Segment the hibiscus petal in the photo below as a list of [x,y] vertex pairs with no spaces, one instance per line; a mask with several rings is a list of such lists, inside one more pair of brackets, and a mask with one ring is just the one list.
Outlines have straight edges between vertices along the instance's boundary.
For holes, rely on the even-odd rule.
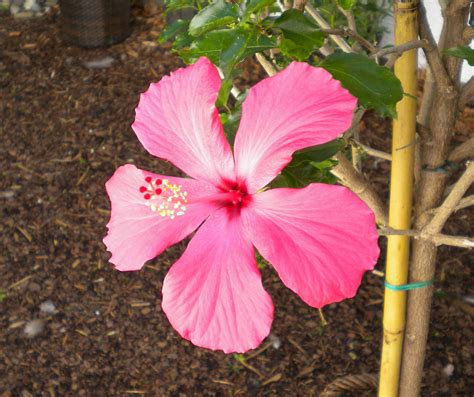
[[243,104],[242,116],[234,145],[237,177],[246,180],[250,192],[254,192],[267,184],[290,162],[292,153],[303,148],[320,144],[333,140],[350,127],[357,100],[322,68],[316,68],[304,63],[293,62],[285,69],[274,76],[261,81],[252,88]]
[[194,65],[179,69],[170,76],[163,77],[160,82],[151,84],[148,90],[142,94],[137,108],[135,121],[132,126],[138,138],[143,145],[151,154],[171,162],[187,174],[197,179],[215,182],[223,178],[231,180],[234,176],[234,163],[230,147],[225,137],[215,104],[221,83],[219,75],[215,67],[205,58],[201,58]]
[[257,347],[270,331],[273,314],[272,300],[262,286],[261,277],[257,267],[253,248],[248,236],[244,236],[239,217],[229,217],[228,211],[224,208],[215,212],[196,233],[183,255],[171,268],[164,281],[162,307],[172,325],[181,336],[189,340],[195,345],[215,350],[222,350],[226,353],[241,352]]
[[377,241],[378,237],[373,213],[364,202],[348,189],[340,186],[320,184],[312,184],[302,189],[275,189],[257,194],[248,209],[242,212],[243,219],[252,241],[262,256],[274,266],[285,285],[296,293],[309,305],[318,308],[330,303],[353,297],[356,293],[365,270],[373,269],[379,255]]
[[[108,233],[103,241],[112,255],[109,261],[115,265],[118,270],[125,271],[140,270],[146,261],[155,257],[168,247],[180,241],[196,229],[209,215],[216,207],[204,198],[216,192],[215,187],[205,182],[188,179],[158,175],[137,169],[134,165],[129,164],[118,168],[106,185],[112,208],[110,220],[108,224]],[[158,179],[169,182],[168,187],[162,184],[160,194],[148,190],[141,192],[149,185],[145,178],[150,178],[154,184]],[[164,213],[160,216],[159,204],[163,199],[170,211],[174,211],[174,218]],[[167,200],[173,184],[178,187],[177,197]],[[143,197],[147,194],[156,198],[147,200]],[[181,204],[174,208],[179,200]]]

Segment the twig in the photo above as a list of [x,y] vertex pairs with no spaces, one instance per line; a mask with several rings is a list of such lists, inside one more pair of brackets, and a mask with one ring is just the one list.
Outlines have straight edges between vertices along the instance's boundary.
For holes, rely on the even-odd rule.
[[456,162],[460,162],[467,159],[474,158],[474,137],[471,137],[471,138],[461,144],[452,150],[452,151],[448,157],[449,161]]
[[469,195],[471,196],[464,197],[459,203],[454,210],[455,212],[461,209],[469,207],[474,205],[474,195]]
[[[474,195],[469,195],[471,196],[464,197],[464,198],[460,200],[459,204],[455,207],[454,212],[458,212],[457,211],[474,205]],[[437,208],[435,208],[429,211],[430,213],[434,213],[437,211],[439,207]]]
[[[359,128],[360,122],[366,111],[367,110],[363,108],[359,108],[355,113],[353,117],[352,123],[350,129],[346,131],[344,135],[344,139],[349,140],[352,138],[355,138],[355,140],[359,140]],[[361,158],[359,150],[353,146],[352,146],[351,150],[353,167],[359,172],[361,172]]]
[[283,11],[288,10],[292,8],[292,0],[283,0]]
[[392,158],[391,154],[373,148],[365,145],[360,142],[354,138],[351,138],[349,142],[357,147],[359,147],[370,156],[379,158],[390,161],[392,160]]
[[[363,171],[362,170],[362,158],[361,153],[359,148],[354,145],[351,145],[351,149],[352,163],[353,167],[359,172]],[[354,137],[355,139],[359,139],[359,131],[357,130],[355,131],[354,132]]]
[[427,225],[422,230],[423,234],[432,235],[440,232],[449,217],[455,210],[468,188],[470,187],[474,180],[474,161],[468,164],[465,172],[459,179],[443,203],[438,209],[433,217]]
[[382,57],[387,55],[391,55],[390,60],[391,62],[393,57],[395,57],[395,60],[405,52],[414,49],[418,48],[422,48],[429,44],[427,40],[415,40],[396,46],[382,49],[375,52],[370,55],[371,58],[377,58]]
[[[311,4],[307,4],[305,9],[308,13],[317,23],[323,29],[330,29],[330,25],[321,15]],[[344,39],[336,35],[331,35],[329,36],[343,51],[348,53],[353,52],[351,48]]]
[[265,377],[260,371],[251,365],[249,364],[244,360],[237,360],[242,366],[251,371],[255,373],[260,379],[264,379]]
[[[349,28],[340,28],[336,29],[324,28],[319,31],[325,34],[336,36],[344,36],[351,37],[364,47],[368,49],[372,53],[377,52],[377,48],[371,43],[361,36],[355,31]],[[350,52],[352,52],[352,48],[351,50]]]
[[[360,121],[365,113],[365,109],[361,108],[355,113],[353,120],[352,125],[349,132],[356,141],[360,139],[359,133],[359,129]],[[359,173],[362,169],[362,160],[360,150],[353,145],[351,145],[352,161],[353,166]]]
[[259,62],[269,76],[271,76],[275,75],[278,71],[272,62],[267,59],[263,54],[257,52],[256,57],[257,61]]
[[352,138],[354,134],[354,131],[358,129],[359,128],[359,124],[363,117],[366,111],[367,110],[361,107],[362,108],[357,109],[355,113],[354,114],[351,126],[344,134],[343,137],[344,139],[348,140]]
[[339,10],[345,17],[348,23],[348,26],[353,32],[357,33],[357,28],[355,19],[354,15],[351,10],[346,10],[339,5],[337,6]]
[[419,35],[422,40],[426,40],[428,44],[423,49],[429,65],[437,83],[444,89],[453,89],[451,80],[445,68],[438,50],[438,47],[431,31],[424,6],[421,2],[419,8]]
[[470,42],[474,37],[474,27],[470,26],[469,26],[465,28],[463,32],[463,39],[466,44]]
[[387,210],[380,197],[366,178],[360,173],[356,171],[352,165],[343,154],[339,153],[333,157],[339,162],[331,171],[336,177],[340,179],[342,184],[351,189],[355,193],[371,208],[375,215],[377,223],[385,227],[388,223]]
[[471,77],[469,81],[462,88],[459,100],[459,109],[464,109],[464,108],[474,96],[474,77]]
[[438,233],[438,234],[429,235],[425,236],[420,236],[419,239],[429,240],[433,242],[436,246],[445,245],[452,246],[469,249],[474,248],[474,238],[467,237],[463,236],[452,236]]
[[294,0],[293,8],[298,10],[300,11],[304,11],[305,5],[306,7],[307,0]]
[[429,241],[433,243],[437,246],[442,245],[446,245],[469,249],[474,248],[474,238],[462,236],[455,236],[447,235],[439,233],[431,234],[426,234],[417,230],[407,229],[409,230],[399,230],[388,228],[378,229],[379,236],[387,236],[391,235],[400,236],[409,236],[418,239],[425,240]]

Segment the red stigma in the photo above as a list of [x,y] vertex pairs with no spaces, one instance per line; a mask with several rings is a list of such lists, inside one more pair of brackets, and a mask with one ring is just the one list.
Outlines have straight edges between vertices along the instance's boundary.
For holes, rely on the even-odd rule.
[[143,193],[147,190],[147,188],[143,186],[142,185],[139,189],[140,192]]
[[147,193],[147,194],[144,195],[144,199],[147,200],[149,200],[151,197],[151,195]]
[[155,192],[158,196],[159,195],[162,193],[162,189],[158,188],[155,190]]
[[147,183],[151,183],[152,181],[152,177],[149,176],[145,178],[145,180]]
[[157,179],[156,181],[156,185],[161,185],[162,184],[162,180],[161,179]]

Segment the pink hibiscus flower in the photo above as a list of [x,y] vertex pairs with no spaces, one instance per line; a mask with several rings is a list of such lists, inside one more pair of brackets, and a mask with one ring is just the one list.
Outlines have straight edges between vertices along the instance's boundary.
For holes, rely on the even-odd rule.
[[374,214],[354,193],[343,187],[315,183],[301,189],[286,188],[262,190],[290,161],[294,151],[333,140],[350,126],[356,101],[326,70],[295,62],[281,72],[256,84],[245,99],[233,153],[224,135],[215,104],[221,82],[216,68],[204,57],[193,65],[180,69],[151,86],[140,98],[133,129],[148,153],[169,161],[193,178],[191,179],[153,174],[129,164],[119,168],[105,185],[113,207],[104,243],[112,254],[110,261],[121,271],[140,270],[146,262],[198,229],[181,258],[172,266],[164,280],[162,307],[172,325],[179,334],[198,346],[230,352],[244,352],[258,346],[269,333],[273,316],[273,305],[270,297],[263,287],[255,256],[254,247],[273,265],[285,285],[297,294],[309,305],[316,308],[354,296],[360,284],[363,272],[374,267],[379,254]]

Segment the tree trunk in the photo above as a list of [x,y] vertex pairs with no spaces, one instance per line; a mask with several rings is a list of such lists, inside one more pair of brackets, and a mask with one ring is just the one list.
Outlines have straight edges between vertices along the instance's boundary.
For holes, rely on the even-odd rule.
[[[449,147],[454,130],[459,98],[458,85],[460,70],[460,64],[459,59],[449,57],[443,60],[445,69],[453,84],[449,86],[441,84],[436,85],[431,113],[428,124],[430,132],[421,142],[422,164],[423,170],[417,194],[417,200],[415,208],[415,224],[417,230],[425,226],[431,217],[427,211],[431,209],[437,207],[441,202],[446,185],[448,175],[443,168],[448,157]],[[400,397],[416,397],[420,395],[420,391],[429,327],[433,290],[433,286],[411,290],[408,295],[407,318],[402,364],[400,390]],[[416,240],[413,245],[412,261],[410,269],[410,282],[426,281],[434,279],[437,251],[437,247],[430,241]],[[462,34],[466,24],[470,1],[465,0],[452,0],[446,9],[445,15],[444,38],[444,48],[449,48],[462,44]]]

